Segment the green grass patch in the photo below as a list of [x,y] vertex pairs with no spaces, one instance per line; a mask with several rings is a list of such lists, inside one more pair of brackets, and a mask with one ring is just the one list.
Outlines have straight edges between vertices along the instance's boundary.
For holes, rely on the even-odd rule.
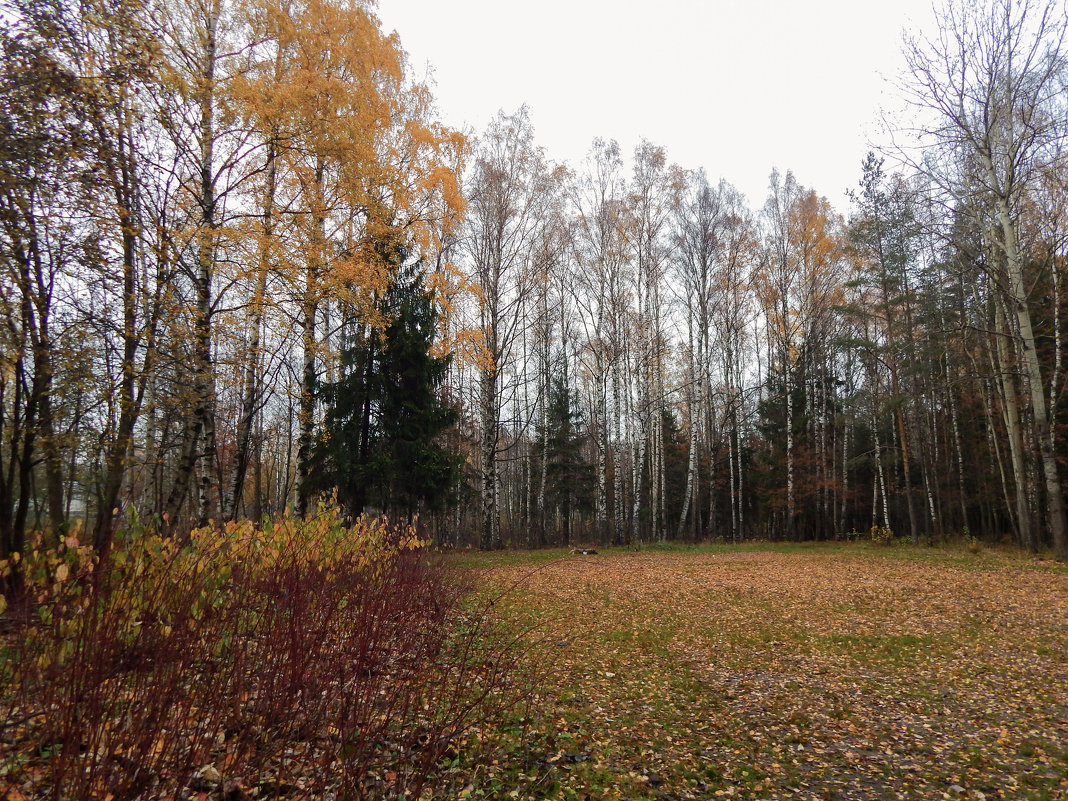
[[820,643],[832,650],[850,655],[859,662],[889,662],[900,665],[905,663],[912,662],[929,655],[931,651],[945,646],[932,636],[902,635],[863,635],[839,633],[818,638]]

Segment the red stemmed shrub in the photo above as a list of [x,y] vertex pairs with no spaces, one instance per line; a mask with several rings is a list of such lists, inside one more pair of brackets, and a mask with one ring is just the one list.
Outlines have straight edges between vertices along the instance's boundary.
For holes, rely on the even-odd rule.
[[440,773],[444,759],[472,728],[493,722],[524,697],[520,641],[499,631],[487,609],[467,602],[467,589],[426,549],[413,528],[365,518],[346,524],[332,504],[325,504],[308,520],[283,516],[257,527],[248,522],[197,530],[181,540],[131,530],[102,561],[70,536],[59,549],[34,551],[21,566],[31,595],[17,609],[9,609],[0,660],[0,710],[5,720],[0,738],[0,787],[10,798],[130,800],[206,796],[213,797],[418,797]]

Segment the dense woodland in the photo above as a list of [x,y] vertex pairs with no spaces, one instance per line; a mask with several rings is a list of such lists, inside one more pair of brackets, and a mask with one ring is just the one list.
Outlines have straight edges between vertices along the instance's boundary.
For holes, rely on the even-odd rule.
[[[359,0],[81,0],[7,0],[0,35],[0,559],[23,550],[36,531],[52,536],[79,525],[100,549],[135,519],[179,531],[197,523],[309,510],[320,494],[334,492],[346,510],[420,516],[443,546],[696,540],[973,537],[1068,555],[1065,528],[1068,216],[1068,14],[1055,0],[955,2],[941,10],[941,27],[904,40],[899,93],[913,113],[896,131],[902,148],[863,161],[849,209],[836,209],[792,172],[771,171],[767,195],[753,206],[728,181],[679,165],[653,142],[624,154],[612,139],[595,140],[582,164],[558,164],[539,146],[528,109],[501,112],[483,131],[466,135],[438,123],[430,88],[411,81],[400,40],[382,31],[372,3]],[[729,154],[709,153],[709,169],[727,169]]]

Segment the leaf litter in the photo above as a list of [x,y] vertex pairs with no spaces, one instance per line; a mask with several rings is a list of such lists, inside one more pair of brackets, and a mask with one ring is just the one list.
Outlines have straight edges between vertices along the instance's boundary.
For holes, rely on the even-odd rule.
[[507,612],[524,625],[542,621],[542,658],[553,662],[528,713],[511,731],[498,732],[497,760],[472,772],[471,797],[595,799],[812,798],[816,799],[923,798],[1068,798],[1068,573],[994,555],[976,562],[853,548],[776,551],[603,552],[595,558],[566,557],[533,571],[521,565],[499,567],[486,574],[492,587],[522,582],[507,601]]

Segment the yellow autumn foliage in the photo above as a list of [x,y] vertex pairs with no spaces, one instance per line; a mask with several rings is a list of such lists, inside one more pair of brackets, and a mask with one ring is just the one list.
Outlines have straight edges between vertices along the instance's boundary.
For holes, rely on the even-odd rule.
[[[100,614],[116,616],[119,628],[132,635],[145,619],[165,626],[188,612],[199,621],[230,600],[237,587],[270,586],[272,577],[282,571],[294,571],[305,581],[329,582],[343,575],[346,580],[372,584],[383,579],[396,556],[428,547],[413,524],[396,525],[387,519],[362,516],[352,522],[343,517],[334,499],[323,498],[312,515],[302,520],[288,512],[258,524],[245,520],[195,529],[186,536],[167,536],[136,523],[119,536],[104,562],[90,546],[80,544],[76,531],[57,545],[46,547],[39,536],[26,554],[0,562],[0,573],[7,576],[17,564],[29,588],[39,621],[47,627],[69,625],[105,597],[107,609],[94,609]],[[99,592],[107,584],[109,591]]]
[[313,515],[303,521],[287,513],[259,526],[248,520],[227,523],[224,527],[210,526],[193,530],[190,535],[191,552],[200,557],[209,555],[220,563],[249,572],[258,573],[292,567],[332,571],[342,564],[351,569],[374,572],[400,553],[425,548],[430,542],[420,539],[414,525],[395,526],[385,517],[376,518],[364,515],[351,522],[344,518],[337,504],[331,499],[321,499]]

